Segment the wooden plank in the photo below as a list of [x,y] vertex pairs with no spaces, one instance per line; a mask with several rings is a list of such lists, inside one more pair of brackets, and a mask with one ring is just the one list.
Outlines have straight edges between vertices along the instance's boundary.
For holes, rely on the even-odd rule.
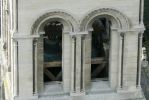
[[62,71],[60,71],[56,77],[57,80],[61,80],[60,79],[62,75]]
[[94,71],[93,73],[92,71],[92,77],[96,77],[104,68],[106,64],[107,63],[102,63],[104,64],[98,65],[98,66]]
[[101,64],[106,61],[103,60],[105,60],[104,57],[97,57],[99,58],[95,58],[91,59],[91,64]]
[[[45,62],[44,65],[45,68],[52,67],[61,67],[62,66],[62,62],[60,61],[53,61],[51,62]],[[91,64],[102,64],[104,61],[104,57],[97,57],[99,58],[95,58],[91,59]],[[88,63],[89,63],[89,62],[88,61]]]
[[62,62],[60,61],[53,61],[51,62],[45,62],[44,65],[45,68],[52,67],[61,67],[62,66]]
[[[61,67],[62,66],[62,62],[60,61],[53,61],[51,62],[45,62],[44,65],[45,68],[52,67]],[[99,58],[94,58],[91,60],[91,64],[102,64],[104,60],[104,57],[97,57]],[[88,61],[88,63],[89,63],[89,62]]]
[[86,64],[102,64],[103,62],[104,60],[105,62],[105,58],[103,57],[95,57],[97,58],[92,58],[91,61],[86,61],[85,65]]
[[46,68],[44,72],[48,77],[48,78],[54,81],[55,79],[56,81],[56,77],[48,70]]

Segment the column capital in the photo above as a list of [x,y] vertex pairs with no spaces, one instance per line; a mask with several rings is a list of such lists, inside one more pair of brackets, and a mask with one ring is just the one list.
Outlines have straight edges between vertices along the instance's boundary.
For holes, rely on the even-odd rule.
[[138,33],[138,38],[142,39],[143,37],[143,33]]
[[120,35],[122,37],[124,37],[126,33],[125,32],[121,32]]

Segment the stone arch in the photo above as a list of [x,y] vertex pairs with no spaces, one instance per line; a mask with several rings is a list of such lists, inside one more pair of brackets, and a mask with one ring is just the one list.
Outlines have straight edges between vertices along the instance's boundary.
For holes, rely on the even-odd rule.
[[130,24],[128,18],[123,14],[119,11],[111,8],[102,8],[95,10],[89,13],[85,16],[81,22],[80,26],[80,30],[83,31],[88,31],[88,29],[91,29],[91,26],[95,19],[99,17],[99,18],[101,17],[105,17],[109,19],[110,19],[111,23],[112,21],[112,25],[114,28],[118,28],[122,30],[128,30],[130,26]]
[[[86,15],[81,21],[80,26],[80,31],[83,31],[88,32],[88,37],[85,38],[85,40],[84,45],[88,45],[85,47],[88,49],[84,49],[85,54],[86,55],[88,55],[87,61],[89,58],[91,61],[91,54],[87,54],[89,53],[85,51],[86,50],[90,50],[91,53],[92,40],[92,34],[93,30],[92,26],[93,24],[97,19],[104,18],[108,19],[108,20],[110,23],[110,32],[109,41],[110,43],[108,45],[109,48],[107,49],[108,55],[107,64],[108,62],[108,71],[109,77],[108,75],[109,83],[111,88],[116,88],[118,81],[113,74],[111,69],[113,68],[118,69],[118,62],[117,61],[113,62],[112,59],[119,59],[119,57],[114,55],[115,50],[116,51],[120,51],[119,50],[118,46],[119,47],[121,48],[120,44],[117,43],[122,43],[120,39],[119,38],[113,39],[113,37],[118,37],[120,32],[123,31],[128,31],[130,27],[129,19],[127,17],[117,10],[110,8],[102,8],[91,11],[87,14]],[[91,80],[91,68],[91,63],[85,66],[90,69],[90,70],[85,72],[86,73],[90,73],[90,75],[87,76],[86,79]],[[113,66],[113,64],[114,62],[117,66]],[[90,81],[85,82],[88,83],[90,83]],[[118,45],[115,47],[113,46]],[[107,45],[108,44],[104,45],[107,46]],[[116,54],[119,55],[119,53]],[[118,77],[118,74],[117,75]]]
[[[62,37],[62,63],[62,74],[63,80],[62,78],[63,87],[67,87],[68,88],[70,84],[68,83],[69,81],[70,80],[63,78],[67,75],[63,73],[66,73],[67,68],[63,68],[64,66],[66,67],[70,67],[65,65],[69,65],[71,64],[66,64],[70,62],[64,62],[63,58],[70,60],[72,60],[68,58],[68,52],[65,51],[66,45],[70,44],[71,43],[71,39],[68,38],[70,38],[69,35],[70,34],[73,32],[77,31],[79,29],[78,25],[79,26],[78,22],[72,15],[65,12],[64,11],[56,10],[57,11],[52,11],[45,14],[39,17],[34,23],[31,30],[31,35],[36,35],[40,37],[35,38],[33,42],[33,60],[34,66],[33,66],[35,70],[34,70],[35,72],[33,73],[38,73],[38,74],[33,76],[37,78],[33,78],[38,80],[34,80],[36,83],[33,83],[37,85],[37,88],[36,86],[35,91],[42,92],[44,89],[44,73],[43,75],[44,71],[43,68],[45,63],[44,60],[43,56],[44,54],[44,35],[42,34],[46,34],[44,32],[44,26],[50,22],[57,21],[63,24]],[[72,49],[70,48],[66,50],[69,51]],[[66,84],[67,83],[69,84]],[[65,88],[64,89],[65,91]]]
[[58,21],[62,23],[64,27],[63,31],[66,32],[75,32],[73,31],[78,30],[78,23],[75,18],[71,15],[65,12],[61,11],[51,11],[53,12],[49,12],[41,16],[36,20],[32,26],[31,31],[32,36],[33,34],[36,35],[34,34],[38,35],[41,31],[42,33],[44,25],[51,21]]

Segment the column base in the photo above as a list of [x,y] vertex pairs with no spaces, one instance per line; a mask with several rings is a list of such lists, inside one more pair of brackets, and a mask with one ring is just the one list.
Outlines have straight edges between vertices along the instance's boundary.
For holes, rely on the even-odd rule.
[[131,86],[133,87],[125,87],[117,89],[117,92],[121,98],[143,98],[141,99],[137,99],[140,100],[146,100],[143,92],[141,87]]
[[84,91],[80,92],[74,92],[70,93],[70,96],[82,96],[86,95]]
[[38,96],[36,95],[34,96],[18,96],[14,97],[14,99],[12,100],[38,100]]
[[128,86],[130,87],[126,87],[118,88],[117,91],[119,93],[124,93],[133,92],[137,92],[142,91],[142,88],[140,87],[132,86]]

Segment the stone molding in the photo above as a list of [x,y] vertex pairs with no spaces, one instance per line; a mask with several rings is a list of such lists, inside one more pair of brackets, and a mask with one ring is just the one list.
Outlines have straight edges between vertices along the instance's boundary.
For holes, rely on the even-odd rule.
[[16,35],[14,34],[12,38],[12,39],[16,40],[21,39],[30,39],[39,38],[41,36],[37,34],[38,35],[34,34],[36,35]]
[[73,33],[71,32],[88,31],[92,29],[88,27],[90,22],[95,19],[95,18],[99,16],[103,16],[110,19],[116,27],[113,27],[119,29],[122,31],[128,31],[130,28],[130,22],[128,18],[123,14],[119,11],[115,9],[111,8],[101,8],[99,9],[93,10],[89,13],[84,16],[82,20],[78,20],[78,19],[72,16],[73,15],[66,12],[59,10],[52,11],[45,14],[41,16],[36,20],[31,29],[31,34],[39,34],[40,36],[39,32],[40,28],[45,22],[51,20],[49,19],[53,19],[57,20],[56,19],[63,23],[65,28],[66,27],[68,28],[64,29],[64,33],[65,32],[69,33],[67,32]]
[[91,21],[95,19],[95,18],[99,16],[103,16],[109,18],[110,18],[111,21],[114,21],[115,19],[116,23],[115,22],[113,23],[117,24],[117,28],[124,30],[128,30],[130,27],[130,22],[128,18],[123,14],[119,11],[115,9],[111,8],[99,8],[101,9],[97,9],[93,11],[92,11],[86,15],[82,21],[81,20],[80,29],[82,31],[86,30],[90,27],[88,27]]
[[[67,31],[65,32],[70,31],[72,31],[73,32],[77,30],[79,28],[77,28],[79,25],[76,19],[77,18],[75,18],[69,14],[65,12],[61,11],[57,10],[59,11],[55,11],[49,12],[41,16],[36,20],[31,29],[31,34],[38,34],[39,30],[39,27],[41,27],[43,23],[50,20],[51,19],[60,19],[58,20],[64,24],[64,28],[65,27],[67,27],[67,29],[64,30],[64,32]],[[65,24],[63,23],[67,23]],[[69,30],[68,28],[69,27]]]

